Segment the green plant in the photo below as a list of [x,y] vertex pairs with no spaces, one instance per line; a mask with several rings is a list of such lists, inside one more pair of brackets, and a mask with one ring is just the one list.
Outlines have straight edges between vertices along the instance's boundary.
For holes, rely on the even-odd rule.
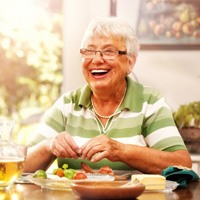
[[184,128],[191,128],[189,127],[196,128],[200,128],[200,101],[196,101],[188,104],[182,105],[181,105],[177,111],[173,113],[174,119],[176,124],[179,129]]

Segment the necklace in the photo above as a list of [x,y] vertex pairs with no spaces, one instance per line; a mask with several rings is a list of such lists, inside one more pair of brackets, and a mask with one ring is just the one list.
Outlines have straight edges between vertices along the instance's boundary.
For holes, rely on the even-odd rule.
[[107,116],[106,116],[99,114],[97,110],[95,109],[92,99],[91,100],[91,104],[92,102],[93,109],[95,113],[95,115],[96,115],[102,118],[107,119],[108,119],[118,113],[117,112],[117,111],[121,105],[124,99],[126,91],[126,88],[123,95],[123,96],[119,104],[115,110],[111,115]]

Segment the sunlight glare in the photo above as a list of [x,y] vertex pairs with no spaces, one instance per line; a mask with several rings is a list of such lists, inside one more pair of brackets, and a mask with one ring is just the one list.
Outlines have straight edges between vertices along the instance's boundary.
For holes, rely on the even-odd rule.
[[2,19],[8,24],[14,28],[19,28],[19,27],[24,29],[33,27],[40,17],[41,20],[41,14],[40,12],[41,10],[35,6],[34,7],[33,0],[10,0],[4,1],[6,0],[0,0],[0,18]]

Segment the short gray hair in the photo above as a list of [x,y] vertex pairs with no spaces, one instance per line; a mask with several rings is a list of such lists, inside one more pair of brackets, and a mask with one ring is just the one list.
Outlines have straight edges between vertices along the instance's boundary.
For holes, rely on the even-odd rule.
[[97,17],[99,18],[94,18],[89,24],[86,30],[81,43],[81,48],[85,48],[90,38],[95,35],[99,35],[108,36],[112,35],[119,38],[125,43],[128,56],[129,55],[134,54],[137,56],[140,46],[139,48],[139,43],[136,35],[131,25],[124,21],[116,17]]

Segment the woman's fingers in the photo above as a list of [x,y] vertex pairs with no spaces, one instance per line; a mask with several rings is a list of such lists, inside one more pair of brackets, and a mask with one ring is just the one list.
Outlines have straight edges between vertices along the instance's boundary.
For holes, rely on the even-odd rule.
[[104,158],[108,158],[109,157],[109,153],[113,153],[109,150],[112,148],[111,145],[110,138],[104,135],[102,135],[92,139],[85,144],[81,147],[81,154],[82,154],[81,158],[83,159],[87,159],[95,162],[100,160]]
[[58,157],[60,157],[64,158],[64,157],[68,158],[72,158],[77,159],[78,157],[78,153],[77,153],[79,149],[78,145],[74,142],[73,138],[68,133],[64,132],[62,132],[56,137],[54,139],[52,143],[51,148],[52,153]]

